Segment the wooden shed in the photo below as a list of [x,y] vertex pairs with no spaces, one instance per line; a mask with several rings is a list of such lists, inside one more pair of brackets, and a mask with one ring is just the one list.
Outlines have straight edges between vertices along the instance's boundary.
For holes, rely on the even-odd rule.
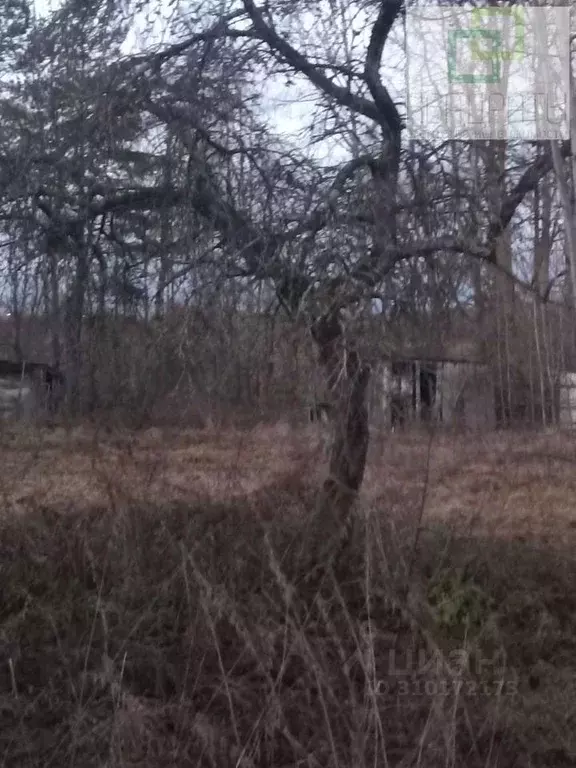
[[19,419],[30,420],[52,412],[56,409],[63,394],[64,378],[61,373],[55,370],[48,364],[33,362],[17,362],[9,360],[0,360],[0,419]]
[[472,346],[461,346],[439,351],[434,354],[418,351],[390,352],[382,360],[373,377],[372,409],[376,419],[382,426],[395,429],[404,425],[433,422],[456,428],[471,429],[493,429],[496,425],[496,407],[493,371]]

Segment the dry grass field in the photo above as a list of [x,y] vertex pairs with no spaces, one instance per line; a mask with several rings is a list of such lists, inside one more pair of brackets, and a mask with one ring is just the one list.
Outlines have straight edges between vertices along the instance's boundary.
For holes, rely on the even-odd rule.
[[375,435],[358,512],[358,529],[342,561],[319,582],[308,578],[306,522],[314,512],[316,492],[325,469],[316,434],[280,425],[226,432],[159,430],[104,433],[88,426],[47,431],[4,430],[0,435],[0,753],[5,766],[423,766],[559,768],[576,764],[576,438],[569,435],[503,434],[485,436]]

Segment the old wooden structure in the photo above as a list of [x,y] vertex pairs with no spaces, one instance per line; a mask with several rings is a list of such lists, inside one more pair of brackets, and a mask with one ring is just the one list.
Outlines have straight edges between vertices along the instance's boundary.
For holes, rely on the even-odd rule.
[[20,362],[0,359],[0,419],[21,419],[28,420],[38,418],[56,411],[63,396],[64,388],[64,376],[48,364],[36,362]]
[[417,423],[435,423],[457,428],[472,429],[493,429],[496,425],[496,397],[494,383],[489,366],[478,360],[464,359],[397,356],[382,362],[378,367],[373,384],[372,410],[381,425],[395,430],[399,428]]

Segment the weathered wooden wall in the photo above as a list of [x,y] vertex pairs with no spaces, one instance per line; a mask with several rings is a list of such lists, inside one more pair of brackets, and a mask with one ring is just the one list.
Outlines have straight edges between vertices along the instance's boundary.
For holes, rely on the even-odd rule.
[[[496,425],[495,397],[491,369],[487,366],[465,362],[410,363],[403,375],[394,375],[391,361],[385,361],[375,368],[373,377],[371,399],[372,422],[381,429],[394,426],[394,412],[404,408],[406,426],[417,423],[425,419],[449,427],[467,429],[493,429]],[[436,378],[436,393],[431,408],[424,408],[420,395],[420,371],[435,370]]]
[[560,378],[559,385],[559,423],[560,427],[570,429],[576,428],[576,373],[565,372]]
[[441,414],[441,419],[444,424],[465,429],[494,429],[496,425],[496,409],[494,383],[491,370],[486,366],[470,363],[458,363],[446,362],[439,367],[438,374],[437,391],[439,395],[439,407]]
[[5,419],[30,419],[37,413],[40,406],[39,397],[40,393],[34,380],[29,376],[13,376],[5,375],[0,378],[0,418]]

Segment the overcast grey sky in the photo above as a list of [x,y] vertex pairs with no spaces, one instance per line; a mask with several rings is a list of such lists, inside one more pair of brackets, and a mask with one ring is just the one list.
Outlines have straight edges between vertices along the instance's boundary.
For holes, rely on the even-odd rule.
[[[268,77],[263,85],[263,94],[264,116],[272,131],[302,149],[305,138],[303,133],[312,116],[314,92],[303,79],[293,78],[294,84],[288,88],[281,77],[272,78]],[[123,46],[123,53],[142,52],[148,48],[170,43],[167,21],[170,15],[175,12],[175,5],[162,0],[150,0],[147,14],[141,14],[136,17],[133,28],[130,32]],[[313,153],[317,158],[334,164],[346,156],[345,150],[340,149],[331,142],[323,142],[314,147]],[[34,0],[36,15],[43,16],[56,9],[61,5],[61,0]],[[156,18],[151,30],[150,20],[155,14]]]

